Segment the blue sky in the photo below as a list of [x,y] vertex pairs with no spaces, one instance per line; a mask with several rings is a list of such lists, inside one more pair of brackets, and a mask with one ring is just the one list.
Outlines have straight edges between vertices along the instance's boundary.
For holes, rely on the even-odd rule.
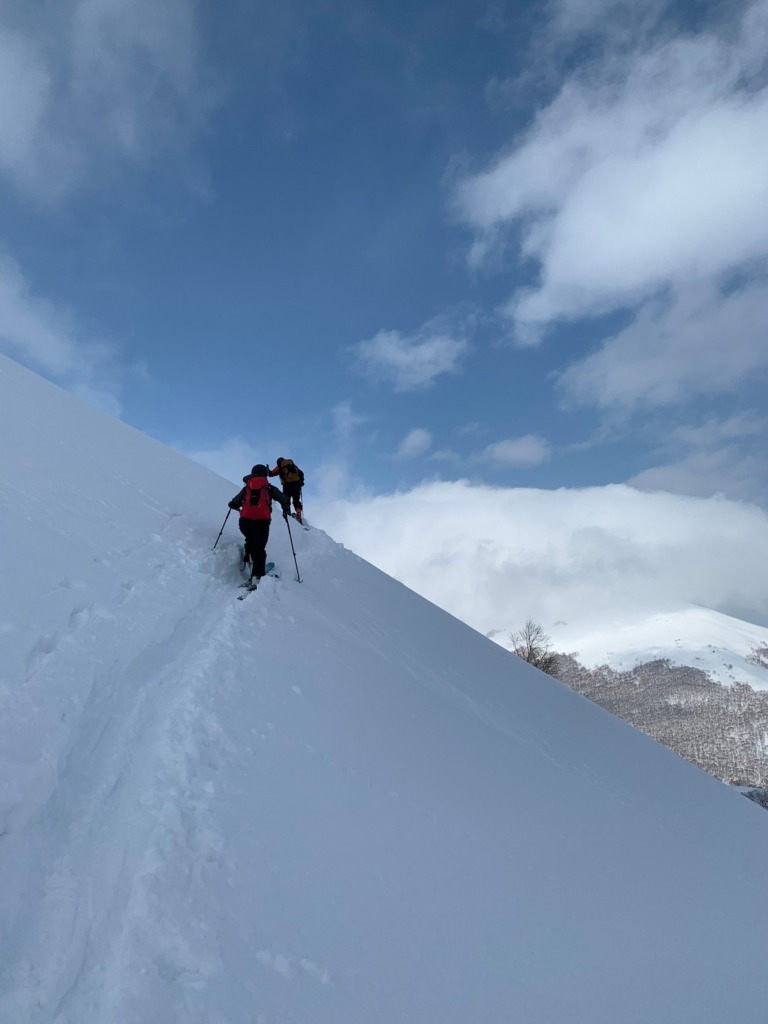
[[469,477],[502,487],[581,488],[628,482],[637,488],[765,503],[768,491],[765,463],[768,294],[768,98],[764,53],[768,3],[676,6],[615,0],[562,0],[526,6],[501,2],[212,3],[174,0],[66,0],[33,6],[10,0],[0,14],[0,345],[7,354],[236,480],[255,461],[287,454],[305,467],[311,488],[370,495]]

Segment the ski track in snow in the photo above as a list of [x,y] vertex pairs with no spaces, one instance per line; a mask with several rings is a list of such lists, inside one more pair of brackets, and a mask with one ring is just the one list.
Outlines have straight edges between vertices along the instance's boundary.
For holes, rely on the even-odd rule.
[[[159,535],[109,558],[123,580],[111,604],[76,605],[68,615],[66,627],[38,639],[27,653],[23,685],[7,699],[4,712],[17,723],[18,747],[6,736],[2,756],[29,768],[13,792],[3,792],[0,834],[6,866],[24,882],[15,892],[0,948],[14,953],[0,965],[0,1020],[28,1024],[78,1024],[85,1019],[128,1024],[181,1020],[211,1023],[210,1006],[200,1017],[199,992],[222,966],[215,930],[204,923],[217,918],[208,883],[213,874],[227,873],[223,836],[212,809],[217,797],[217,773],[224,759],[237,759],[237,749],[223,729],[215,709],[226,691],[236,686],[243,648],[262,642],[272,614],[280,609],[282,587],[297,585],[285,570],[281,581],[266,579],[245,604],[235,601],[239,545],[225,541],[216,556],[196,545],[194,533],[188,526],[175,536]],[[298,975],[323,988],[332,982],[328,969],[305,956],[262,948],[255,959],[284,977]],[[308,571],[320,560],[328,539],[319,534],[315,550],[302,552]],[[41,595],[81,589],[77,581],[65,579]],[[250,731],[274,741],[267,723]],[[183,920],[175,919],[179,905],[195,909]],[[148,636],[148,644],[137,654],[136,634]],[[291,685],[290,699],[301,699],[301,687]],[[168,613],[157,622],[157,608],[165,601]],[[139,574],[149,559],[154,575]],[[115,655],[108,660],[98,658],[106,649]],[[53,687],[58,701],[45,702]]]
[[[221,761],[238,757],[214,710],[227,689],[235,688],[244,649],[252,648],[254,659],[276,613],[290,631],[292,617],[281,612],[282,588],[294,582],[266,580],[244,605],[234,601],[237,573],[231,568],[216,576],[216,562],[206,551],[189,556],[189,534],[152,556],[153,576],[124,580],[112,606],[75,607],[68,619],[69,629],[55,632],[33,647],[28,658],[25,683],[9,704],[25,749],[5,748],[5,756],[30,765],[25,784],[4,807],[4,853],[11,868],[24,882],[2,944],[16,953],[0,972],[0,1018],[30,1024],[77,1024],[84,1019],[118,1023],[177,1020],[209,1022],[195,1007],[201,991],[222,965],[215,932],[202,922],[217,919],[206,885],[213,873],[225,872],[224,839],[212,808],[217,795],[216,778]],[[329,753],[303,743],[305,753],[361,791],[360,800],[383,798],[441,829],[447,840],[475,841],[471,833],[427,809],[405,792],[390,788],[378,794],[379,783]],[[302,953],[263,948],[256,952],[257,962],[280,977],[302,977],[323,988],[333,984],[330,970]],[[293,748],[303,741],[267,721],[250,729],[261,741]],[[169,603],[167,619],[154,623],[159,594],[188,597],[181,617],[177,600]],[[303,699],[302,687],[277,680],[273,689],[278,702]],[[378,648],[389,650],[393,638],[373,620],[368,625]],[[439,691],[422,664],[414,663],[410,671],[420,685]],[[122,569],[148,556],[144,546],[121,552]],[[308,572],[322,560],[323,539],[318,537],[317,550],[302,552]],[[59,698],[42,724],[46,693],[53,686]],[[236,548],[229,544],[218,563],[235,564]],[[136,633],[151,635],[151,641],[135,656]],[[173,919],[178,906],[196,907],[186,920]],[[29,748],[31,735],[46,737],[44,748]],[[99,662],[96,654],[111,649],[115,658]],[[127,636],[129,657],[120,657]],[[468,702],[457,693],[457,706]]]
[[[215,793],[216,764],[227,748],[207,693],[232,671],[230,651],[236,623],[230,587],[199,575],[213,564],[207,554],[196,563],[180,541],[173,564],[158,559],[154,577],[124,582],[114,607],[77,607],[69,617],[69,630],[44,637],[34,645],[27,660],[25,682],[4,712],[19,723],[20,748],[3,750],[5,756],[30,765],[24,787],[4,800],[2,831],[5,857],[12,857],[16,839],[33,830],[35,857],[29,860],[29,834],[19,847],[17,869],[26,880],[25,891],[17,894],[16,918],[4,936],[4,945],[22,951],[14,976],[3,978],[0,1020],[73,1024],[82,1019],[131,1020],[119,1016],[126,973],[147,955],[162,976],[189,984],[204,976],[217,956],[204,935],[184,934],[163,916],[163,868],[168,864],[204,897],[203,873],[220,860],[222,841],[211,825],[208,807]],[[157,606],[156,590],[183,593],[196,573],[203,582],[183,617],[177,621],[174,602],[148,647],[124,664],[120,656],[122,631],[150,630]],[[111,646],[117,655],[111,663],[98,663],[93,654]],[[129,842],[115,846],[124,820],[131,821]],[[45,692],[54,685],[60,700],[46,712]],[[146,550],[120,553],[126,563],[147,557]],[[31,736],[46,737],[45,747],[29,748]],[[113,921],[124,922],[119,935],[110,931]],[[60,834],[69,837],[66,849],[56,845]],[[59,714],[61,722],[40,722]]]

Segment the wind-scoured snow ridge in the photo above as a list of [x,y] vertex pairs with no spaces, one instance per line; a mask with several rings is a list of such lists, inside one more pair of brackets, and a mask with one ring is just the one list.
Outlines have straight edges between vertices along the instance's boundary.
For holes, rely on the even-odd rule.
[[237,602],[239,535],[231,519],[216,552],[210,551],[236,487],[0,358],[0,429],[19,443],[2,451],[0,529],[15,542],[0,551],[0,669],[0,1021],[15,1024],[449,1024],[553,1024],[723,1024],[765,1024],[768,982],[756,952],[768,948],[768,903],[763,876],[768,843],[768,815],[752,804],[423,600],[314,529],[292,531],[303,582],[295,583],[285,523],[275,520],[268,549],[283,578],[265,579],[247,601]]

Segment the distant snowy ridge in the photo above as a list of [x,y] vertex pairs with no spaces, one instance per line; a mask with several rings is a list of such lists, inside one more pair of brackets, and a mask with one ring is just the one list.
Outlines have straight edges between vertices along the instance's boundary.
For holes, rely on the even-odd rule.
[[[555,650],[570,655],[587,668],[605,665],[622,672],[648,662],[667,659],[672,663],[700,669],[716,681],[726,685],[743,682],[757,689],[768,689],[768,664],[755,658],[755,652],[768,647],[768,629],[713,610],[700,607],[685,607],[633,621],[607,623],[603,626],[586,630],[582,624],[557,623],[545,627]],[[509,631],[495,630],[488,634],[491,639],[510,650]]]
[[[638,622],[610,623],[600,630],[588,631],[559,622],[552,630],[552,646],[561,653],[552,675],[726,784],[766,786],[768,778],[768,629],[701,607],[689,607],[665,614],[650,616]],[[498,631],[491,637],[509,650],[513,646],[509,635]],[[752,689],[739,695],[729,689],[738,683]]]

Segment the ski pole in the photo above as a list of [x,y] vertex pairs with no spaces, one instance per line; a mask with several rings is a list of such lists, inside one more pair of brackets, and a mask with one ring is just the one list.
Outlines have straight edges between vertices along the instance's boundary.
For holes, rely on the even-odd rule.
[[224,522],[220,531],[213,546],[214,551],[222,534],[227,521],[232,510],[230,507],[224,521]]
[[296,557],[296,554],[292,538],[292,534],[289,523],[287,513],[284,517],[289,534],[289,538],[297,574],[296,579],[297,583],[302,581],[300,575]]

